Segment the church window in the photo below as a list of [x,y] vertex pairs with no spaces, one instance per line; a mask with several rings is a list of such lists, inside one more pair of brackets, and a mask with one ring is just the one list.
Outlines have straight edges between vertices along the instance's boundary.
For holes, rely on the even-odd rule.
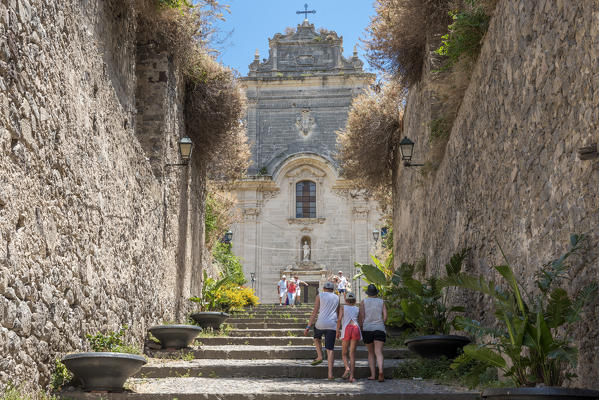
[[301,181],[296,184],[296,218],[316,218],[316,183],[309,181]]

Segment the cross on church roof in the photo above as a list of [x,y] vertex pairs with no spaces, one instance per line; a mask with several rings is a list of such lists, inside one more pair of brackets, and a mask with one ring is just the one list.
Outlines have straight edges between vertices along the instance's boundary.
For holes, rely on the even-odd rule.
[[314,14],[317,12],[314,10],[308,11],[308,6],[307,2],[304,6],[304,11],[296,11],[296,14],[305,14],[305,18],[307,21],[308,14]]

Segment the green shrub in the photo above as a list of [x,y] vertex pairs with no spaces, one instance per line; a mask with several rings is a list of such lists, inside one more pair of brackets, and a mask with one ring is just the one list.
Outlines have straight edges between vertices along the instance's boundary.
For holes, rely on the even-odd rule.
[[26,392],[21,388],[9,383],[4,388],[0,387],[0,392],[4,391],[4,395],[1,395],[0,400],[58,400],[57,396],[50,395],[44,392]]
[[468,6],[461,10],[457,10],[450,12],[453,22],[449,27],[449,31],[446,35],[442,36],[442,44],[436,51],[437,54],[448,57],[447,62],[442,66],[441,70],[448,69],[465,56],[473,61],[478,55],[482,44],[482,40],[489,27],[490,16],[484,10],[480,4],[480,0],[470,0]]
[[94,352],[116,352],[132,354],[141,354],[140,349],[133,345],[124,342],[123,337],[129,326],[125,325],[117,332],[110,331],[105,334],[99,332],[95,335],[86,334],[86,337],[91,347]]
[[192,3],[188,0],[157,0],[158,4],[162,7],[169,8],[180,9],[184,7],[191,7]]
[[[472,360],[456,369],[452,368],[452,361],[443,357],[439,359],[428,359],[422,358],[406,360],[399,365],[394,373],[395,378],[405,379],[420,378],[433,380],[439,383],[448,384],[456,384],[473,388],[479,384],[486,387],[503,385],[498,379],[497,368],[489,368],[486,364]],[[471,379],[474,375],[477,379]]]
[[54,390],[59,390],[73,379],[73,375],[67,368],[59,359],[55,360],[54,370],[51,377],[50,387]]
[[213,249],[213,257],[215,262],[220,266],[224,276],[229,276],[232,283],[239,285],[244,285],[247,281],[244,275],[242,265],[238,257],[233,254],[231,250],[231,245],[226,243],[218,242]]

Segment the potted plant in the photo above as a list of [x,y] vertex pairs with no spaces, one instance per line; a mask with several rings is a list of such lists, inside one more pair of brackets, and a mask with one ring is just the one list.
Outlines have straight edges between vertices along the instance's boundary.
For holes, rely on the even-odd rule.
[[572,343],[572,327],[580,321],[583,307],[597,297],[598,287],[597,282],[592,282],[572,295],[566,290],[569,276],[567,260],[580,250],[585,237],[581,235],[571,235],[569,249],[564,255],[542,266],[536,276],[535,283],[538,290],[534,295],[522,289],[500,246],[499,248],[507,264],[494,267],[504,280],[505,286],[500,288],[495,282],[460,273],[446,278],[445,284],[475,290],[491,298],[498,324],[495,328],[484,328],[479,322],[462,317],[460,324],[471,332],[493,338],[486,343],[464,347],[464,354],[455,360],[456,367],[473,359],[500,369],[504,375],[513,381],[516,388],[488,389],[483,392],[483,398],[496,400],[503,399],[599,399],[599,391],[565,388],[561,386],[575,376],[570,370],[577,365],[577,349]]
[[171,324],[152,326],[149,331],[154,337],[160,341],[161,348],[171,350],[184,348],[189,346],[202,330],[201,326],[193,325]]
[[[448,289],[441,286],[441,278],[433,275],[421,282],[413,277],[415,268],[409,264],[402,264],[399,273],[401,281],[406,293],[400,304],[405,316],[406,321],[413,325],[416,332],[421,335],[404,341],[408,348],[424,358],[435,358],[443,356],[450,358],[455,358],[463,347],[471,342],[466,336],[450,335],[451,327],[456,328],[456,318],[466,310],[461,306],[448,306]],[[469,253],[469,249],[465,248],[452,256],[450,260],[445,266],[446,276],[452,276],[461,272],[463,263]]]
[[124,343],[122,338],[127,328],[125,325],[119,332],[110,332],[105,335],[101,333],[94,335],[86,335],[93,352],[75,353],[64,356],[61,361],[81,382],[85,391],[100,391],[121,392],[126,379],[138,372],[146,362],[145,357],[141,355],[139,349]]
[[190,317],[193,322],[205,329],[210,328],[217,331],[230,315],[222,310],[223,305],[218,303],[218,292],[224,287],[232,281],[231,276],[226,276],[218,280],[208,277],[207,273],[205,270],[203,276],[203,282],[201,296],[191,297],[189,300],[199,305],[199,311],[191,314]]

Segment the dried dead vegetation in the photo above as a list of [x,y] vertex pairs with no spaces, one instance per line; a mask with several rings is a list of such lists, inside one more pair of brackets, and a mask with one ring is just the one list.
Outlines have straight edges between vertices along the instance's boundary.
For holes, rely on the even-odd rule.
[[138,12],[138,43],[153,44],[160,50],[168,51],[179,67],[185,89],[185,119],[186,131],[207,164],[209,176],[213,179],[225,181],[237,179],[243,176],[249,165],[250,151],[242,121],[245,111],[245,96],[233,71],[215,61],[208,46],[209,40],[214,31],[213,24],[216,19],[221,19],[226,8],[214,0],[203,0],[194,2],[196,6],[190,7],[183,1],[168,1],[177,6],[165,6],[165,1],[155,0],[136,0]]
[[450,5],[450,0],[376,0],[375,5],[376,13],[367,29],[369,37],[365,42],[368,60],[370,64],[387,73],[400,82],[402,86],[409,87],[420,80],[422,73],[426,47],[428,37],[431,33],[446,30],[448,25],[452,21],[449,15]]
[[390,203],[392,171],[394,166],[397,146],[401,128],[402,116],[402,105],[405,98],[405,92],[399,84],[392,82],[379,89],[374,88],[358,96],[353,100],[345,129],[337,132],[338,153],[337,158],[340,162],[344,177],[353,180],[361,187],[369,189],[382,204],[383,208]]
[[371,64],[391,76],[391,80],[398,82],[404,87],[409,88],[421,81],[423,73],[427,72],[426,90],[432,94],[431,101],[432,118],[429,122],[430,132],[430,145],[426,165],[421,171],[426,175],[436,170],[444,156],[447,142],[455,119],[471,77],[472,69],[478,55],[486,27],[484,17],[493,15],[497,0],[376,0],[375,6],[377,13],[371,20],[368,30],[369,38],[365,41],[368,58]]

